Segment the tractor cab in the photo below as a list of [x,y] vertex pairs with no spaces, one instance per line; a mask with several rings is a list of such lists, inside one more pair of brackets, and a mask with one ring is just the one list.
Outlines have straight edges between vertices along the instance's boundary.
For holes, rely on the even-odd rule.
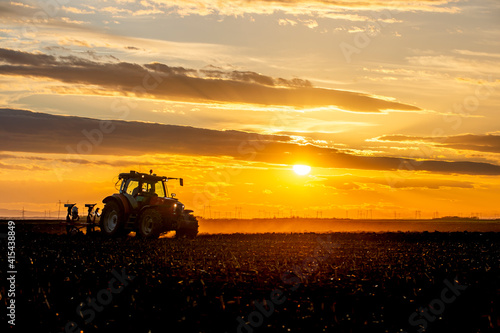
[[123,176],[119,192],[126,197],[133,208],[147,204],[149,204],[152,198],[155,197],[166,198],[167,196],[165,183],[163,178],[154,176],[130,174],[122,174],[119,176]]
[[140,196],[138,195],[145,196],[155,196],[166,197],[166,193],[165,188],[163,181],[148,180],[134,179],[127,179],[129,180],[123,181],[120,189],[120,193],[126,193],[135,197]]

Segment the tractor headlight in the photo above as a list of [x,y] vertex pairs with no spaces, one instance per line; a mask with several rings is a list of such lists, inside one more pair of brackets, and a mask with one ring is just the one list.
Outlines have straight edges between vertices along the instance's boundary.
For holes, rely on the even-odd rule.
[[177,214],[181,215],[182,214],[184,209],[184,205],[181,203],[175,203],[173,206],[173,214]]

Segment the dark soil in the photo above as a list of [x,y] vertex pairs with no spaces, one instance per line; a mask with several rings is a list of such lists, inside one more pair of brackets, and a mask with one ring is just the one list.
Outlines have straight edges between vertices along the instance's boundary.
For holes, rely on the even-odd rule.
[[[153,241],[129,237],[108,240],[99,233],[71,236],[18,230],[16,237],[17,274],[16,279],[16,328],[36,328],[36,332],[65,332],[95,332],[403,332],[417,332],[424,324],[429,332],[498,332],[500,324],[500,300],[499,233],[442,232],[406,233],[340,233],[324,234],[304,233],[203,235],[193,240],[163,238]],[[1,283],[2,324],[8,322],[5,317],[7,266],[6,256],[1,255]],[[1,238],[0,251],[6,254],[6,238]],[[460,286],[452,292],[450,285]],[[117,274],[123,278],[121,283],[116,278]],[[95,298],[93,305],[87,303]]]

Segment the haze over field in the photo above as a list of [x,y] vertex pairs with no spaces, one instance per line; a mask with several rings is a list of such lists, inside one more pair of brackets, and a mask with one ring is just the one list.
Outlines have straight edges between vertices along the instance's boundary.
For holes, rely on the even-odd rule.
[[175,183],[169,189],[198,215],[247,218],[300,216],[319,217],[429,218],[450,215],[490,218],[499,217],[500,179],[500,41],[500,4],[496,1],[375,1],[365,2],[317,0],[232,1],[146,0],[139,2],[119,0],[97,1],[2,1],[0,8],[0,215],[20,216],[22,209],[33,214],[57,216],[58,202],[95,203],[113,192],[117,174],[131,170],[185,178],[184,188]]

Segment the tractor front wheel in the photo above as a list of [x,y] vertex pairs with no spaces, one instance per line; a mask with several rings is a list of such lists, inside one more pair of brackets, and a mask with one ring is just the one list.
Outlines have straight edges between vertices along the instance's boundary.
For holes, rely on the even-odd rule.
[[104,206],[100,220],[100,225],[101,231],[105,234],[109,236],[113,236],[119,234],[123,227],[123,213],[120,206],[114,201],[106,202],[105,208]]
[[141,215],[139,220],[138,229],[138,235],[145,238],[154,238],[152,239],[158,238],[161,232],[161,228],[162,218],[161,214],[155,209],[146,209]]

